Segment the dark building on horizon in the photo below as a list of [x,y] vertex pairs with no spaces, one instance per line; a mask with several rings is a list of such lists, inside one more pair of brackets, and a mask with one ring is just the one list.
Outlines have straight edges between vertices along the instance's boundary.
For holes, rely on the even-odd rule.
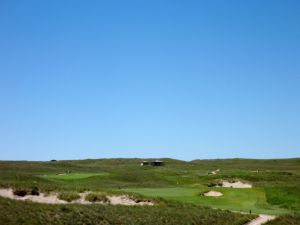
[[151,164],[153,166],[163,166],[164,164],[164,162],[159,160],[154,160],[156,161],[152,161]]
[[141,164],[141,166],[145,166],[151,164],[147,161],[142,161]]
[[153,161],[150,162],[148,161],[143,161],[141,162],[141,166],[145,166],[149,165],[154,166],[163,166],[164,164],[164,162],[160,160],[157,160]]

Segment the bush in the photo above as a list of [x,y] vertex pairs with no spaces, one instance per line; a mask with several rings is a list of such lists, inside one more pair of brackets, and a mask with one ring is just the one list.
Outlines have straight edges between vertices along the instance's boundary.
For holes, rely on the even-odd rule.
[[86,195],[85,200],[86,200],[90,202],[98,202],[109,203],[109,200],[106,195],[105,195],[101,193],[90,193]]
[[38,187],[32,187],[31,190],[31,195],[37,195],[38,196],[39,195],[39,191]]
[[72,192],[63,192],[59,193],[58,197],[60,200],[64,200],[68,202],[71,202],[72,201],[80,198],[80,195],[78,193]]
[[13,194],[17,196],[23,197],[27,195],[39,195],[39,189],[37,187],[34,187],[30,188],[17,188],[13,190]]
[[223,183],[218,181],[219,182],[212,182],[206,185],[209,187],[216,187],[217,186],[222,187],[223,185]]
[[20,188],[13,190],[13,194],[17,196],[23,197],[27,195],[28,194],[28,190]]

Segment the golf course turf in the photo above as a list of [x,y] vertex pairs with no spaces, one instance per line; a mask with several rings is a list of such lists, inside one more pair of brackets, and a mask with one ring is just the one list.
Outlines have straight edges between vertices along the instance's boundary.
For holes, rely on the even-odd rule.
[[[45,193],[56,193],[71,202],[77,198],[79,193],[91,191],[105,199],[105,195],[129,195],[137,199],[148,199],[156,203],[152,206],[129,206],[102,204],[83,205],[77,204],[63,205],[51,205],[34,203],[8,199],[0,197],[0,210],[7,212],[0,215],[0,224],[125,224],[224,224],[237,224],[242,225],[259,214],[277,215],[277,219],[268,223],[273,224],[281,224],[277,221],[285,221],[285,224],[298,224],[299,212],[300,159],[266,160],[233,159],[223,160],[197,160],[189,162],[170,159],[159,159],[165,162],[165,166],[140,166],[141,161],[154,159],[102,159],[90,160],[79,160],[44,162],[23,162],[0,161],[0,188],[10,188],[20,191],[24,190],[28,193],[33,190]],[[251,184],[250,188],[233,188],[217,187],[223,181],[238,181]],[[219,196],[203,196],[207,191],[213,191],[223,194]],[[53,216],[60,221],[54,223]],[[129,213],[132,218],[126,218]],[[251,211],[252,215],[247,214]]]

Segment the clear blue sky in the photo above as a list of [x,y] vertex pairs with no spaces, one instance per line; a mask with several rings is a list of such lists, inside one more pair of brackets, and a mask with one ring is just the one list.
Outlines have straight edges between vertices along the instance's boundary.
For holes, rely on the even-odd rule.
[[62,1],[0,0],[0,159],[32,160],[98,158],[109,157],[169,157],[181,159],[242,157],[261,158],[300,157],[300,0],[194,1],[156,0],[146,1]]

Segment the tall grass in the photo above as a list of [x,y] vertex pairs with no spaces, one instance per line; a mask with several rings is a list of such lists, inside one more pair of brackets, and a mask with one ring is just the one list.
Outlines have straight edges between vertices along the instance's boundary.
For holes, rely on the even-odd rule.
[[267,201],[271,204],[278,205],[282,207],[295,210],[300,209],[300,188],[299,186],[296,186],[292,187],[267,187],[266,189],[266,193]]
[[49,225],[81,225],[85,224],[94,225],[174,225],[217,225],[242,225],[255,217],[253,216],[236,214],[228,211],[214,210],[206,208],[198,207],[189,204],[167,203],[156,206],[123,206],[101,205],[97,204],[93,205],[80,205],[76,204],[66,205],[52,205],[23,202],[0,198],[0,212],[7,212],[0,214],[0,224],[11,225],[36,225],[40,224]]
[[85,200],[91,202],[98,202],[109,203],[109,200],[105,194],[99,193],[89,193],[85,196]]
[[281,216],[272,221],[269,222],[264,225],[300,225],[300,214],[295,214],[293,215],[287,215]]
[[58,198],[62,200],[64,200],[68,202],[70,202],[76,200],[80,198],[80,195],[78,193],[74,192],[61,192],[58,194]]

